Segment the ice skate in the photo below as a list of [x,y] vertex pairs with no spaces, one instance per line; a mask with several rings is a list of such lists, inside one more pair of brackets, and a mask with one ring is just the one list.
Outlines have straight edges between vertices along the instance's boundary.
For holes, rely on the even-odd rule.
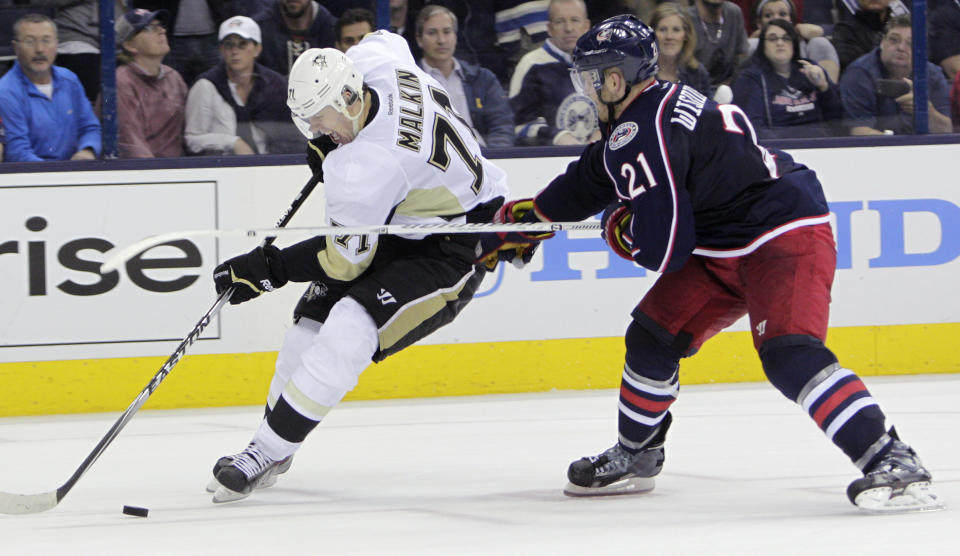
[[[222,457],[216,462],[212,472],[213,476],[208,483],[205,489],[207,493],[215,493],[221,485],[217,480],[216,476],[220,470],[230,464],[236,458],[241,454],[234,454]],[[280,461],[275,473],[270,474],[262,479],[255,487],[256,489],[272,487],[276,483],[278,476],[287,472],[292,464],[292,455]],[[254,444],[252,441],[248,447]]]
[[847,489],[847,495],[851,502],[864,512],[877,514],[915,512],[945,509],[930,485],[932,476],[923,466],[913,449],[899,439],[892,428],[889,434],[893,439],[891,448],[872,468],[866,471],[864,476],[852,482]]
[[[213,502],[218,503],[236,501],[247,497],[255,488],[264,488],[275,483],[280,467],[286,462],[289,469],[290,456],[280,461],[273,460],[261,452],[257,446],[252,442],[244,451],[233,456],[216,472],[215,479],[217,486],[213,496]],[[218,465],[228,458],[222,458],[216,463]]]
[[596,456],[585,457],[572,463],[568,470],[569,482],[564,489],[564,494],[571,496],[599,496],[643,493],[652,490],[655,485],[655,476],[660,473],[665,459],[664,440],[672,418],[668,412],[654,438],[644,449],[636,453],[631,453],[624,449],[620,443]]

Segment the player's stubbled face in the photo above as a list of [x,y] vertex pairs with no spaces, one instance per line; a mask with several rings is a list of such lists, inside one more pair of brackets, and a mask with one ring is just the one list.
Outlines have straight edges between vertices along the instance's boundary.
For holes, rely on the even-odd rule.
[[326,106],[316,114],[309,118],[310,128],[311,132],[327,135],[337,144],[346,144],[352,141],[355,137],[352,122],[340,112],[331,106]]

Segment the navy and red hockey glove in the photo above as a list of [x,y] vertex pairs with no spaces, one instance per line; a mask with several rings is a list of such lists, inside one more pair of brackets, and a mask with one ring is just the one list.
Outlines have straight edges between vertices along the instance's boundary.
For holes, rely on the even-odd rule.
[[602,218],[602,236],[614,252],[619,256],[630,261],[634,261],[631,253],[632,245],[632,239],[630,235],[630,225],[632,213],[629,207],[625,206],[618,201],[609,205],[604,211]]
[[213,275],[216,292],[221,294],[232,286],[234,291],[229,300],[231,304],[239,304],[259,296],[263,291],[272,291],[286,284],[287,280],[279,249],[271,245],[266,247],[259,247],[246,254],[229,259],[215,268]]
[[[500,260],[510,262],[519,268],[530,262],[541,240],[552,238],[555,232],[498,232],[481,234],[480,244],[477,255],[476,262],[481,263],[489,270],[493,270]],[[525,198],[506,202],[497,212],[492,223],[537,223],[541,221],[534,212],[534,202],[532,198]]]

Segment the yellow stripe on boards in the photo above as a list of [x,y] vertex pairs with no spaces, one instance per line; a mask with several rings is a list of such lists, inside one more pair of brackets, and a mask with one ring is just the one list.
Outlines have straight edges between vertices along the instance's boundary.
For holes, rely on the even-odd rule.
[[[415,345],[364,371],[357,388],[346,396],[347,400],[361,400],[609,388],[618,388],[623,364],[624,346],[622,337],[436,345]],[[37,415],[124,410],[157,372],[166,357],[127,358],[15,363],[0,363],[0,416]],[[960,336],[960,323],[832,328],[827,342],[844,366],[863,376],[960,372],[960,356],[952,343]],[[271,352],[240,354],[186,355],[144,406],[155,409],[264,404],[277,353]],[[720,383],[766,380],[748,332],[728,332],[711,339],[695,356],[681,362],[681,384]]]

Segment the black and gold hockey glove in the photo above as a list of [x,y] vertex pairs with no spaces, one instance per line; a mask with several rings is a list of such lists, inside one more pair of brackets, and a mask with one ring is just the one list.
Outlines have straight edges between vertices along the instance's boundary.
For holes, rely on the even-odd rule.
[[272,291],[285,285],[288,281],[283,262],[278,248],[271,245],[266,247],[259,247],[246,254],[229,259],[215,268],[213,275],[216,291],[219,295],[229,288],[234,286],[234,291],[229,301],[233,304],[239,304],[259,296],[263,291]]

